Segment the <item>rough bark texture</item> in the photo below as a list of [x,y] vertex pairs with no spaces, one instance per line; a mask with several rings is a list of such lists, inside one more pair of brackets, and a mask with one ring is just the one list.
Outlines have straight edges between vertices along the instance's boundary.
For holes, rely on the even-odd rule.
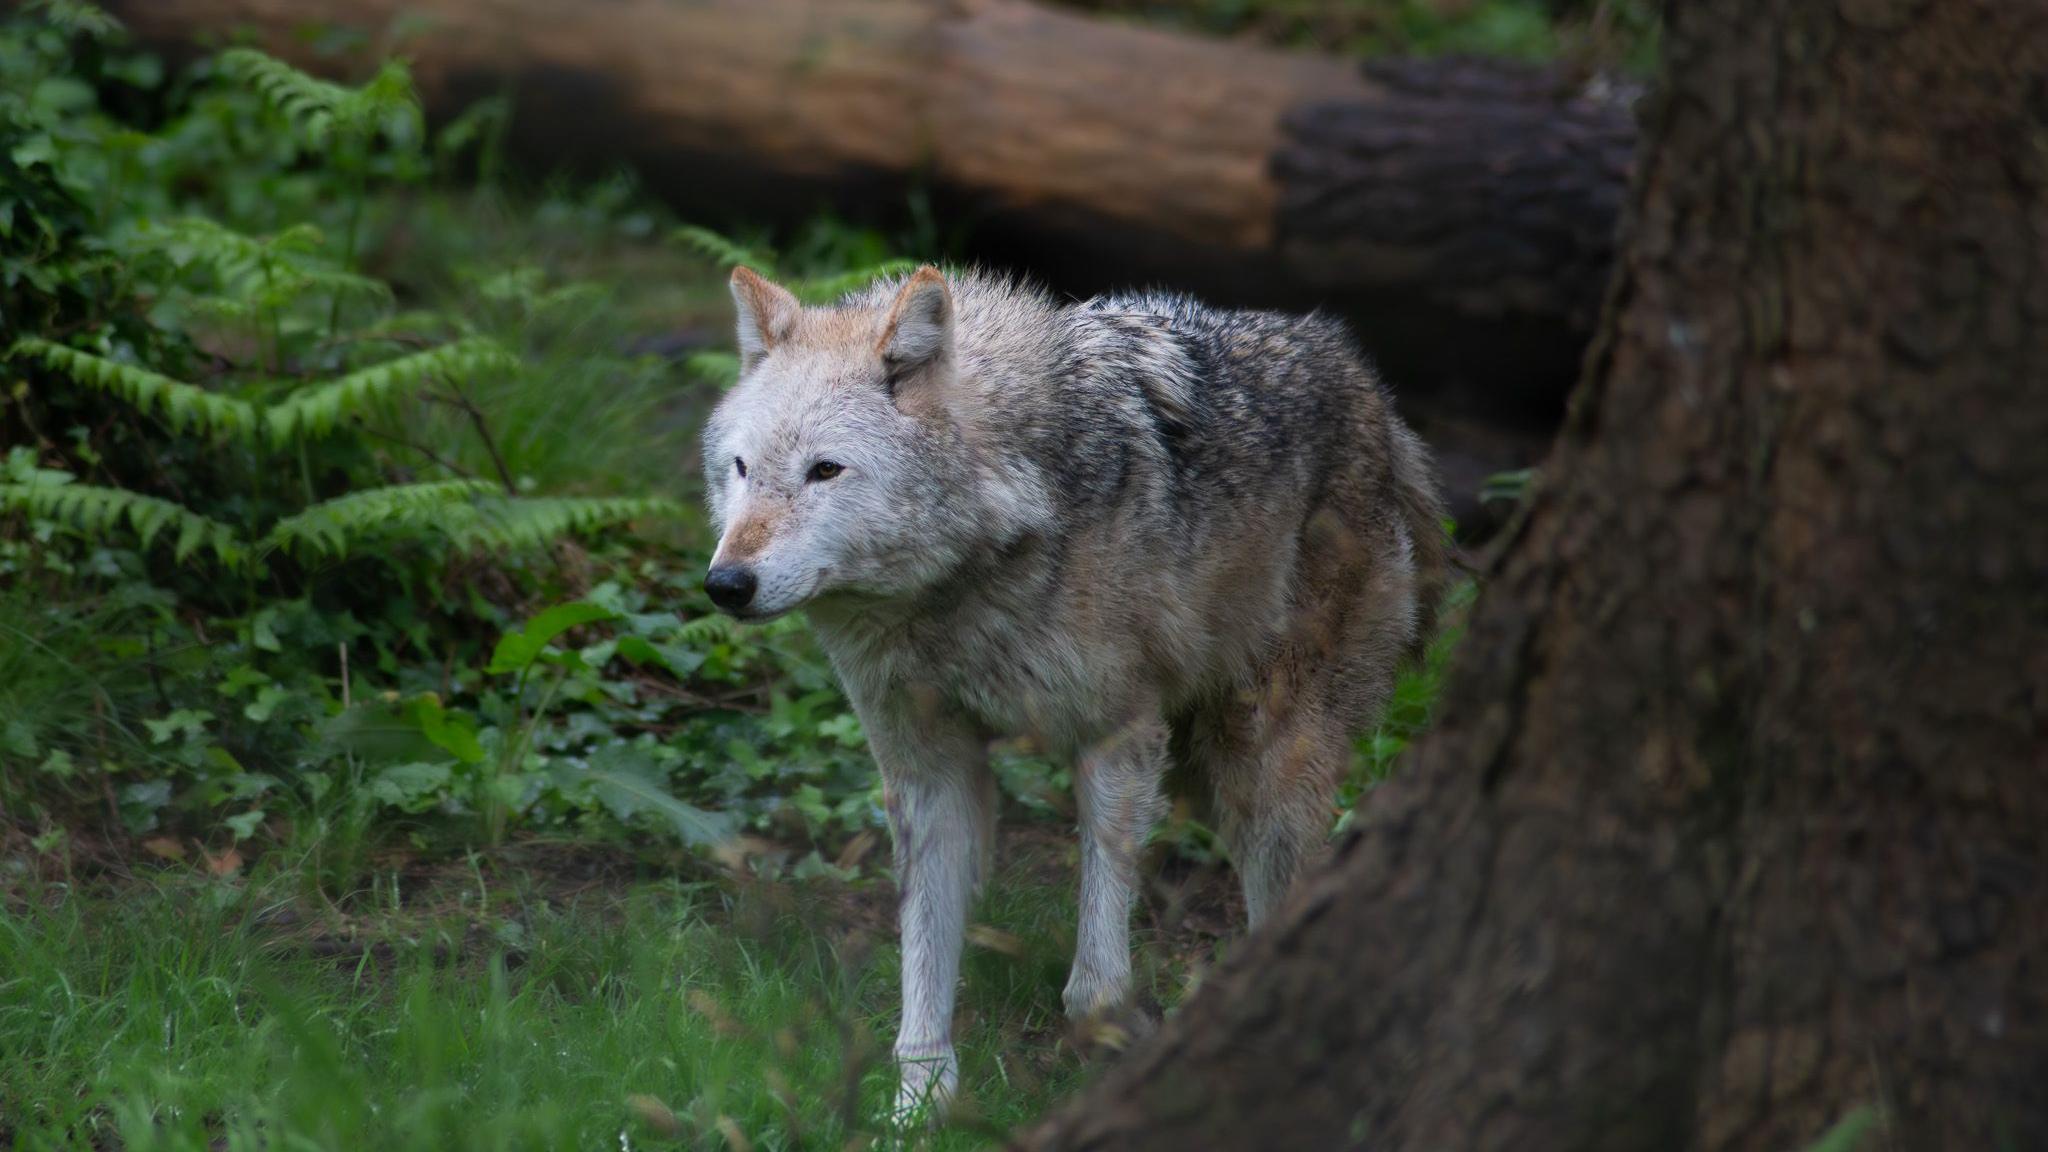
[[818,206],[899,208],[913,180],[934,184],[948,220],[969,220],[975,255],[1028,267],[1073,291],[1160,281],[1186,284],[1227,303],[1341,306],[1397,378],[1457,376],[1494,416],[1502,405],[1554,421],[1593,327],[1634,136],[1627,93],[1513,66],[1454,62],[1366,72],[1341,59],[1202,38],[1000,0],[612,0],[600,5],[541,0],[110,0],[109,6],[146,38],[173,42],[250,26],[271,49],[322,69],[295,33],[325,23],[379,32],[403,13],[417,32],[402,43],[432,107],[445,111],[511,82],[519,100],[514,143],[546,164],[631,162],[686,212],[711,222],[813,212]]
[[2048,437],[2048,7],[2023,0],[1699,0],[1669,6],[1667,87],[1647,120],[1648,152],[1606,324],[1541,491],[1482,594],[1434,735],[1278,923],[1247,943],[1156,1036],[1021,1143],[1032,1149],[1800,1149],[1860,1107],[1880,1122],[1862,1148],[2048,1148]]

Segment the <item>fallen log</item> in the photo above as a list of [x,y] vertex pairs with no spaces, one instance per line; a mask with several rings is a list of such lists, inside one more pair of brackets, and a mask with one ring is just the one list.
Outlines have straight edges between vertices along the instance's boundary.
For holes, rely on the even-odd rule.
[[143,37],[164,43],[248,28],[272,51],[319,70],[297,32],[310,25],[386,30],[402,15],[412,30],[402,45],[431,109],[442,114],[511,83],[517,98],[513,146],[549,164],[631,163],[683,211],[708,222],[801,214],[828,203],[854,217],[901,206],[912,185],[931,187],[948,219],[968,220],[971,256],[1025,266],[1069,291],[1137,281],[1179,283],[1231,303],[1330,307],[1349,316],[1392,376],[1491,415],[1557,412],[1598,310],[1635,133],[1625,94],[1520,68],[1467,61],[1405,63],[1368,69],[1338,58],[1202,38],[1004,0],[619,0],[597,5],[540,0],[117,0],[107,5]]

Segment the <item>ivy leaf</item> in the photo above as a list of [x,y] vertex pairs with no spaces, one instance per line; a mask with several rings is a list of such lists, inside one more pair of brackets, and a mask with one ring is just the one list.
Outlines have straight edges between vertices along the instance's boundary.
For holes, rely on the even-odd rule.
[[262,687],[253,701],[246,705],[243,711],[246,718],[254,722],[263,723],[270,719],[276,708],[290,698],[290,693],[282,687],[273,684]]
[[251,645],[261,650],[275,653],[284,651],[275,631],[275,624],[278,617],[278,611],[272,607],[263,609],[254,616],[250,623]]
[[705,654],[678,644],[657,643],[637,635],[629,635],[619,639],[617,651],[620,656],[637,666],[657,665],[666,669],[679,680],[685,680],[705,662]]
[[446,763],[413,762],[385,768],[369,783],[368,792],[373,799],[406,812],[417,813],[431,807],[447,787],[452,775],[450,766]]
[[211,712],[200,710],[178,709],[161,719],[145,719],[144,723],[154,744],[165,744],[181,736],[188,740],[203,736],[206,724],[215,719]]
[[237,842],[248,839],[260,828],[266,817],[266,812],[262,809],[255,809],[247,812],[227,817],[223,822],[232,832]]

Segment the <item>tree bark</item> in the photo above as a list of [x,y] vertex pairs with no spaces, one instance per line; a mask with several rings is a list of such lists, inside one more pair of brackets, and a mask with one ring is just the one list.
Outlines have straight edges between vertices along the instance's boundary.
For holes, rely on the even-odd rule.
[[2048,1148],[2048,394],[2048,7],[1965,0],[1698,0],[1668,6],[1667,64],[1607,318],[1541,489],[1489,577],[1432,735],[1272,927],[1246,942],[1160,1032],[1021,1141],[1026,1149],[1801,1149],[1862,1108],[1878,1129],[1860,1148]]
[[147,39],[178,42],[249,26],[271,50],[320,69],[298,30],[328,24],[380,32],[403,16],[416,31],[401,44],[432,107],[445,112],[512,82],[519,99],[514,142],[544,163],[633,164],[684,211],[711,224],[814,212],[821,203],[899,209],[913,181],[931,182],[949,219],[971,220],[975,256],[1025,266],[1072,291],[1167,280],[1233,303],[1339,307],[1398,379],[1466,386],[1478,411],[1555,419],[1593,327],[1635,137],[1628,92],[1515,66],[1457,62],[1362,69],[1342,59],[1191,36],[1043,8],[1017,0],[614,0],[598,7],[547,0],[110,0],[109,7]]

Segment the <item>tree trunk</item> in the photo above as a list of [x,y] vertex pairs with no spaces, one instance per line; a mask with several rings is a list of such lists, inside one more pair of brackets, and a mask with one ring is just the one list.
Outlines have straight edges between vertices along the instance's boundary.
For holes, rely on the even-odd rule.
[[2048,274],[2048,9],[2034,0],[1698,0],[1669,6],[1666,89],[1653,105],[1632,218],[1605,325],[1541,490],[1487,582],[1433,735],[1271,929],[1246,942],[1152,1040],[1021,1142],[1028,1149],[1744,1149],[1796,1152],[1861,1109],[1879,1129],[1860,1148],[2048,1148]]
[[415,32],[401,43],[432,106],[444,112],[513,83],[519,99],[513,142],[548,165],[632,163],[685,212],[714,224],[811,213],[822,203],[900,209],[914,180],[937,187],[947,219],[971,220],[974,255],[1026,267],[1073,291],[1166,280],[1230,302],[1342,308],[1397,378],[1476,390],[1471,409],[1555,420],[1593,327],[1634,142],[1628,92],[1511,66],[1453,62],[1363,70],[1342,59],[1190,36],[1042,8],[1019,0],[615,0],[600,6],[545,0],[109,0],[108,6],[147,39],[177,42],[248,26],[274,51],[323,69],[298,32],[328,24],[380,32],[403,15]]

